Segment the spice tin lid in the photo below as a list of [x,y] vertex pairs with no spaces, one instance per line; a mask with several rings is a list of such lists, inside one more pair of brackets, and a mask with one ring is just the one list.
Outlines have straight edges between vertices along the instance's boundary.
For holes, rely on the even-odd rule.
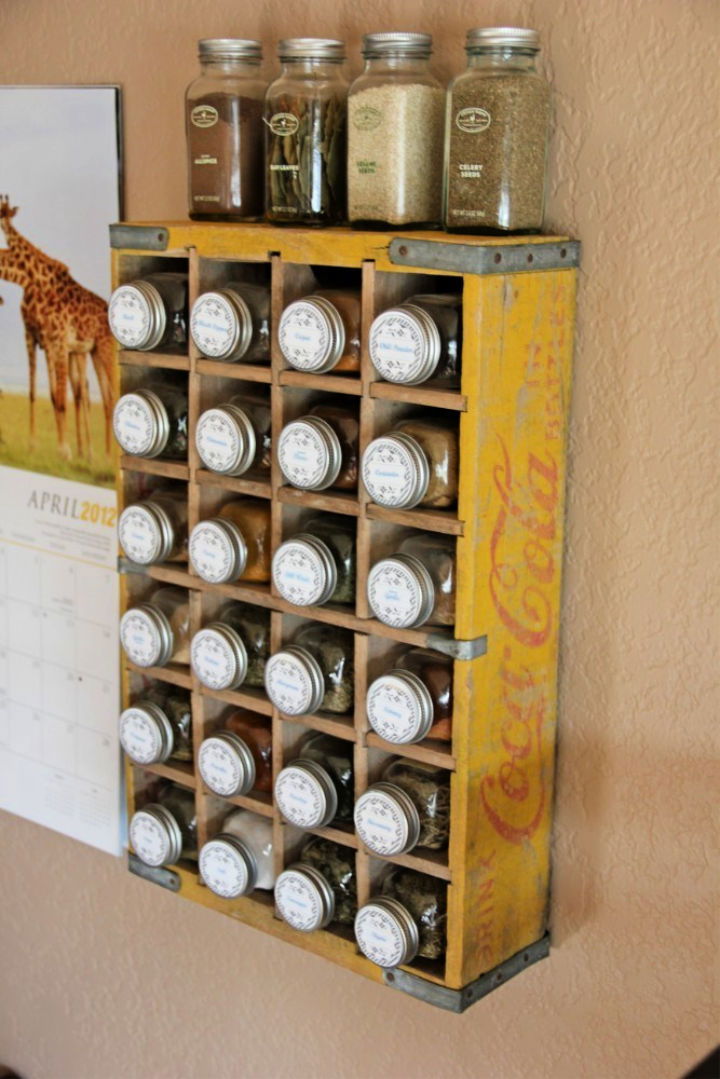
[[502,47],[527,49],[535,52],[540,50],[538,30],[515,27],[486,27],[467,30],[466,47],[467,51],[482,48],[495,48]]
[[371,961],[384,968],[392,968],[409,963],[415,956],[419,948],[419,933],[417,925],[405,907],[395,899],[381,896],[360,908],[356,916],[354,926],[356,940],[361,951]]
[[139,764],[161,763],[169,757],[174,747],[174,736],[172,724],[163,710],[152,701],[139,701],[121,712],[119,720],[119,739],[122,747],[129,758]]
[[232,522],[219,518],[199,522],[192,531],[189,538],[188,551],[190,562],[200,577],[211,583],[224,583],[235,580],[243,573],[247,560],[247,547],[240,529]]
[[393,557],[381,560],[372,567],[368,577],[367,591],[369,604],[375,615],[384,624],[398,628],[409,628],[421,625],[431,616],[435,602],[435,591],[432,579],[424,565],[416,558],[410,555],[398,554]]
[[332,596],[337,586],[337,568],[330,550],[325,543],[309,534],[302,533],[278,547],[272,561],[272,579],[280,595],[289,602],[299,606],[323,604]]
[[345,46],[343,42],[335,39],[313,38],[293,38],[280,40],[278,44],[278,59],[299,59],[304,58],[334,60],[341,61],[345,59]]
[[129,840],[137,856],[143,863],[154,867],[177,862],[182,852],[182,833],[176,820],[166,808],[159,804],[149,804],[134,814],[129,825]]
[[120,396],[114,408],[113,415],[113,428],[116,439],[120,446],[126,453],[138,456],[155,457],[161,453],[167,444],[170,431],[170,425],[167,412],[160,398],[151,390],[143,389]]
[[224,797],[231,797],[245,794],[254,787],[256,775],[255,763],[251,752],[244,740],[232,732],[222,731],[202,741],[198,755],[198,769],[207,786],[215,793]]
[[195,439],[198,453],[204,464],[211,470],[223,474],[240,475],[248,469],[254,460],[256,452],[256,437],[254,428],[247,414],[240,407],[229,404],[208,409],[202,413],[197,423]]
[[262,46],[259,41],[250,39],[219,38],[221,39],[201,39],[198,43],[198,54],[201,59],[217,59],[225,57],[231,58],[254,59],[260,60],[262,56]]
[[254,889],[257,878],[257,869],[254,857],[250,849],[240,840],[229,834],[222,833],[201,847],[198,860],[200,875],[209,889],[221,898],[232,899],[248,894]]
[[235,290],[220,290],[203,293],[193,304],[190,317],[190,334],[197,348],[204,356],[221,361],[238,360],[246,353],[251,341],[253,327],[251,311],[242,297]]
[[386,54],[395,53],[409,54],[420,57],[429,57],[432,50],[432,36],[426,33],[412,32],[382,32],[363,35],[362,51],[364,56],[380,53]]
[[372,500],[379,505],[395,508],[410,508],[421,502],[427,492],[430,478],[430,469],[427,457],[417,440],[402,432],[383,436],[372,441],[364,452],[361,466],[363,483]]
[[128,349],[151,350],[159,344],[165,333],[167,322],[167,316],[161,295],[154,285],[146,281],[139,281],[119,286],[111,295],[108,307],[108,324],[113,335],[122,347]]
[[288,424],[281,433],[278,445],[278,460],[284,476],[289,483],[301,489],[320,490],[332,485],[339,473],[342,461],[341,447],[337,434],[327,422],[318,417],[307,416]]
[[244,643],[237,632],[231,627],[219,622],[209,623],[192,637],[190,652],[190,662],[193,670],[201,683],[208,688],[215,690],[229,690],[237,688],[244,681],[247,674],[248,662],[247,652]]
[[170,516],[160,504],[148,500],[142,503],[130,505],[121,513],[118,523],[118,537],[121,545],[129,559],[138,564],[146,565],[165,560],[172,552],[175,541],[174,527]]
[[278,336],[280,349],[288,363],[297,370],[319,373],[328,371],[335,367],[344,351],[346,338],[344,324],[335,306],[323,296],[305,298],[292,303],[284,310],[279,323]]
[[354,820],[357,834],[368,849],[383,856],[391,856],[407,852],[417,845],[420,834],[420,819],[417,809],[407,793],[398,786],[387,782],[380,782],[373,785],[357,799],[354,811]]
[[441,337],[436,323],[425,309],[413,304],[405,304],[386,311],[377,316],[371,325],[369,336],[369,351],[372,363],[383,379],[394,383],[416,385],[429,379],[437,368],[441,352]]
[[300,758],[281,770],[276,779],[274,789],[275,800],[282,816],[291,823],[301,828],[322,828],[331,822],[336,815],[338,802],[336,789],[328,773],[323,767],[308,759]]
[[278,876],[274,891],[276,906],[281,918],[292,927],[303,932],[309,932],[323,928],[333,920],[335,908],[335,898],[332,889],[324,876],[312,866],[299,863],[289,867]]
[[265,666],[264,680],[266,691],[273,704],[286,715],[301,715],[314,712],[321,706],[325,693],[325,680],[319,663],[309,651],[297,645],[290,645],[271,656]]
[[150,604],[142,604],[128,609],[122,617],[119,630],[120,641],[127,656],[135,664],[140,667],[163,666],[169,661],[174,649],[174,637],[170,623],[166,615],[158,608]]
[[434,717],[433,701],[428,688],[415,674],[397,669],[381,676],[372,683],[367,691],[366,706],[368,721],[377,734],[387,741],[396,744],[407,744],[417,742],[425,738],[432,725]]

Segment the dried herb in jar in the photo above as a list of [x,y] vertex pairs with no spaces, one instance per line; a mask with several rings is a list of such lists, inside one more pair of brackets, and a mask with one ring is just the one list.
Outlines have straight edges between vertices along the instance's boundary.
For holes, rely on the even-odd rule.
[[334,921],[339,924],[352,925],[357,911],[357,889],[354,865],[354,857],[351,851],[329,840],[319,837],[312,837],[303,845],[299,862],[312,866],[321,873],[332,889],[335,899]]

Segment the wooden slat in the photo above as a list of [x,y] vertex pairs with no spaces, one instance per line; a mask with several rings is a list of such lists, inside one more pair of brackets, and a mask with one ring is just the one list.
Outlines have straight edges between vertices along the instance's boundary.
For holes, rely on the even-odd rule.
[[419,508],[407,510],[390,509],[370,502],[365,510],[369,519],[385,521],[410,528],[414,528],[426,531],[458,536],[463,534],[464,524],[453,511],[431,510]]
[[357,499],[340,491],[327,490],[323,491],[303,491],[283,483],[284,484],[276,489],[277,500],[282,503],[333,513],[355,516],[359,515],[359,507]]
[[362,395],[361,379],[351,376],[315,374],[286,369],[279,374],[279,384],[283,386],[307,388],[319,392],[327,392],[358,396]]
[[272,378],[271,371],[269,365],[257,364],[227,363],[209,360],[205,358],[198,358],[196,365],[197,372],[201,375],[264,383],[270,383]]
[[374,398],[408,404],[460,411],[466,411],[468,406],[466,395],[456,391],[420,386],[413,387],[398,385],[382,381],[375,381],[370,388],[370,395]]
[[239,708],[245,708],[259,714],[271,716],[273,709],[272,704],[262,690],[256,690],[251,688],[232,690],[213,690],[201,685],[198,690],[202,696],[221,701]]
[[161,369],[171,369],[181,371],[189,371],[189,360],[187,355],[179,355],[147,351],[119,350],[118,356],[120,364]]
[[406,758],[453,770],[456,766],[456,762],[451,752],[449,744],[429,739],[416,744],[398,745],[387,742],[373,731],[369,731],[366,736],[367,744],[390,754],[396,754]]
[[135,765],[145,771],[170,780],[183,786],[195,790],[197,783],[192,764],[187,764],[180,762],[167,761],[169,762],[144,765]]
[[268,481],[223,475],[204,468],[198,468],[195,477],[197,484],[208,486],[217,487],[243,495],[267,499],[272,497],[272,484]]
[[120,467],[125,471],[135,471],[185,481],[189,480],[189,470],[187,464],[174,461],[168,461],[158,458],[146,458],[122,454],[120,460]]
[[192,679],[188,667],[174,664],[170,664],[164,667],[140,667],[125,659],[127,669],[144,676],[181,687],[188,690],[192,688]]

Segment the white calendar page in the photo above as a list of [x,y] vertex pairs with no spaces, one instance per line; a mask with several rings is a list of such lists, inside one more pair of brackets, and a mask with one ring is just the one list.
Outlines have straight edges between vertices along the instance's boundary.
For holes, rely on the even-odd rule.
[[122,847],[122,788],[117,726],[119,693],[117,548],[115,526],[116,502],[114,490],[0,466],[0,807],[117,855]]

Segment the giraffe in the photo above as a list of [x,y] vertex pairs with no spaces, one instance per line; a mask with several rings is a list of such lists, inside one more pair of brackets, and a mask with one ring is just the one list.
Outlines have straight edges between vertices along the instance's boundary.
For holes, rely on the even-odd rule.
[[112,377],[113,345],[107,322],[107,305],[105,301],[76,282],[64,264],[46,255],[22,236],[11,222],[18,208],[11,207],[7,196],[0,196],[0,224],[9,246],[0,250],[0,278],[19,285],[24,289],[21,307],[29,363],[30,433],[31,446],[35,438],[35,407],[36,351],[38,346],[45,351],[60,452],[66,458],[70,457],[65,425],[67,385],[69,379],[75,402],[78,453],[90,452],[89,400],[85,357],[90,354],[99,384],[105,417],[105,448],[110,450],[113,397]]

